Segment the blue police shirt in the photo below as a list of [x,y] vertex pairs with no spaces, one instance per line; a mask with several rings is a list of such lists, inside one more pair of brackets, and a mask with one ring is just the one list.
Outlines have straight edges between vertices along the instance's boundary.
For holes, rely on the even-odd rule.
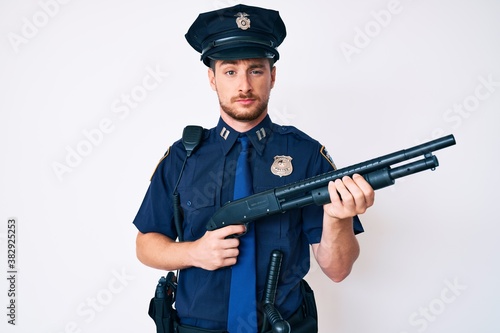
[[[217,127],[204,131],[203,139],[197,149],[187,160],[177,188],[184,216],[183,227],[184,241],[193,241],[205,235],[207,222],[217,209],[232,198],[236,163],[239,148],[233,148],[239,134],[220,118]],[[310,205],[302,208],[263,218],[255,222],[257,247],[257,300],[262,298],[271,250],[278,249],[284,252],[276,301],[276,305],[284,318],[290,317],[302,302],[299,283],[310,269],[309,244],[319,243],[322,231],[323,210],[322,206]],[[259,125],[246,133],[251,141],[251,166],[253,174],[253,189],[255,193],[305,179],[334,169],[334,164],[325,149],[321,144],[293,126],[281,126],[273,123],[268,115]],[[211,271],[193,267],[181,271],[179,275],[176,306],[181,322],[210,329],[225,329],[226,324],[231,272],[229,267]],[[186,152],[180,140],[172,145],[158,165],[134,222],[141,233],[155,232],[163,234],[176,240],[177,234],[173,217],[173,206],[171,197],[186,156]],[[356,234],[362,232],[363,228],[356,216],[353,227]],[[280,170],[280,162],[275,159],[285,160],[288,164]]]

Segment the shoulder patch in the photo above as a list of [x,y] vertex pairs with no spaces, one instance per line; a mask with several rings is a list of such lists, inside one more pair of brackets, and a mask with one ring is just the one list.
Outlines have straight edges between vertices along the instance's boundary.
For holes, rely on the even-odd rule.
[[322,146],[320,150],[321,155],[331,164],[334,170],[337,170],[337,168],[333,160],[329,154],[325,146]]
[[160,159],[155,168],[150,178],[150,182],[151,181],[158,168],[159,164],[169,155],[170,151],[170,148],[172,147],[169,147],[162,158]]

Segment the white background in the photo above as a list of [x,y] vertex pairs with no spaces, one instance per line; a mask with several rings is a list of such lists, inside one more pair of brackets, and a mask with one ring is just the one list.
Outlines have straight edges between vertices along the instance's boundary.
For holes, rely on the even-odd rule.
[[[500,123],[500,3],[492,0],[456,1],[405,0],[329,1],[251,1],[247,3],[279,10],[287,26],[288,36],[280,49],[277,84],[271,96],[270,115],[275,122],[296,125],[325,144],[339,168],[452,133],[458,144],[436,153],[441,164],[434,172],[428,171],[399,180],[395,186],[377,191],[376,205],[362,217],[366,232],[358,237],[362,253],[351,275],[339,285],[328,281],[314,264],[308,278],[316,292],[322,333],[500,332],[500,288],[498,203]],[[131,224],[146,190],[154,167],[169,145],[180,137],[183,127],[191,123],[213,128],[218,118],[218,103],[206,80],[206,70],[183,36],[198,13],[236,4],[233,0],[196,1],[120,0],[90,1],[72,0],[0,1],[0,268],[1,332],[155,332],[153,321],[147,316],[147,306],[161,272],[141,265],[135,257],[135,227]],[[7,219],[18,218],[16,327],[7,323]],[[125,96],[135,96],[128,107],[124,100]],[[69,152],[79,150],[84,156],[76,157]]]

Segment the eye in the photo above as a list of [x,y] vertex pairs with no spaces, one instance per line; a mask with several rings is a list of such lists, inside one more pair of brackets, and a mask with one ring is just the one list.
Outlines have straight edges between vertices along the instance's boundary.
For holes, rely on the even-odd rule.
[[225,72],[226,75],[231,76],[235,75],[235,71],[233,70],[229,70]]
[[262,75],[263,73],[263,71],[261,70],[254,69],[256,70],[252,70],[250,73],[253,75]]

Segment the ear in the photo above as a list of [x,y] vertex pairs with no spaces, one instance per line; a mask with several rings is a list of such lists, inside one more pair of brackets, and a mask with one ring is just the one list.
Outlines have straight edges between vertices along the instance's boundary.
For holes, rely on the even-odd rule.
[[273,88],[275,83],[276,77],[276,66],[272,66],[274,67],[271,70],[271,89]]
[[215,77],[215,73],[213,69],[209,67],[208,70],[208,77],[210,85],[212,89],[212,90],[217,91],[216,86]]

